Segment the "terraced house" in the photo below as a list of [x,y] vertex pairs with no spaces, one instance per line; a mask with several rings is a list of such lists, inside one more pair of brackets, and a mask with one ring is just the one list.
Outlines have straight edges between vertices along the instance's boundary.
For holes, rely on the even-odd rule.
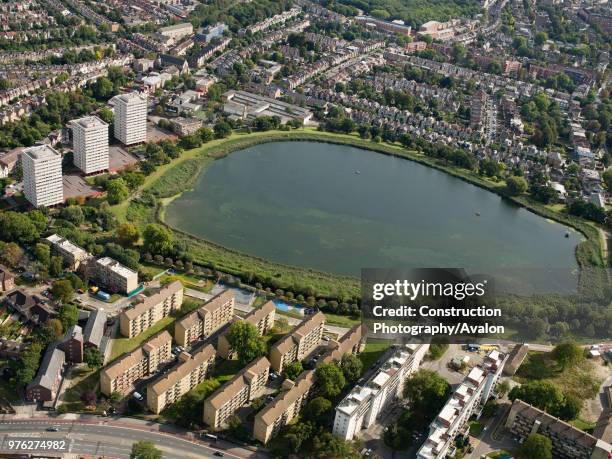
[[307,370],[296,379],[295,383],[288,381],[288,388],[280,393],[277,397],[255,416],[253,434],[255,438],[265,444],[272,438],[277,435],[281,428],[287,424],[298,415],[300,411],[314,393],[315,389],[315,370]]
[[159,321],[168,316],[173,312],[181,308],[183,300],[183,287],[181,281],[175,281],[163,288],[158,292],[141,302],[122,312],[120,316],[120,330],[122,335],[131,338],[136,336],[149,328]]
[[220,429],[234,413],[246,403],[252,400],[261,394],[266,384],[269,373],[270,363],[266,357],[261,357],[246,367],[237,374],[229,381],[212,394],[204,403],[203,418],[205,423],[214,429]]
[[[269,301],[260,308],[254,310],[242,319],[256,327],[260,335],[262,336],[268,333],[274,325],[276,307],[272,301]],[[217,348],[220,356],[225,359],[233,358],[234,353],[228,340],[226,332],[219,336]]]
[[284,337],[271,348],[270,353],[270,359],[272,368],[279,373],[283,371],[284,366],[298,360],[303,360],[308,354],[314,350],[321,340],[325,321],[324,313],[318,312],[317,313],[305,319],[289,334]]
[[175,339],[178,344],[182,346],[188,346],[198,340],[206,338],[223,326],[230,322],[233,316],[235,299],[234,295],[231,291],[227,290],[214,297],[198,309],[176,322],[175,327]]
[[118,392],[124,395],[128,394],[134,387],[134,383],[138,380],[150,376],[156,372],[160,366],[172,359],[171,349],[172,339],[171,334],[164,330],[147,341],[140,347],[120,358],[101,370],[100,375],[100,384],[102,393],[109,396],[114,392]]
[[147,405],[152,412],[159,414],[165,407],[175,403],[178,399],[196,386],[206,378],[209,374],[214,365],[216,354],[216,350],[212,344],[208,344],[192,354],[183,351],[179,356],[179,363],[170,371],[152,383],[147,388]]

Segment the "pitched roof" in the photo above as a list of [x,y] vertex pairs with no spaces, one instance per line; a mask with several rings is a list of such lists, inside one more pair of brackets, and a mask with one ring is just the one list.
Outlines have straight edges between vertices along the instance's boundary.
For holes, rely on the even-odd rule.
[[146,311],[152,308],[156,305],[162,302],[167,298],[179,291],[182,290],[183,286],[181,282],[177,280],[169,284],[156,293],[148,297],[142,302],[135,305],[131,308],[123,311],[122,314],[130,320],[135,319]]
[[90,314],[85,326],[84,333],[84,342],[92,344],[97,347],[99,347],[104,333],[104,328],[107,316],[104,310],[100,309],[97,309]]
[[212,357],[216,355],[216,350],[212,344],[208,344],[189,356],[189,359],[182,362],[177,365],[170,371],[157,380],[152,383],[148,386],[147,391],[151,391],[157,394],[161,394],[194,370],[198,366]]
[[306,370],[296,380],[294,385],[287,390],[282,392],[261,411],[255,416],[262,420],[266,425],[270,425],[284,413],[287,409],[293,403],[313,386],[315,382],[315,370]]
[[35,378],[26,386],[29,388],[39,385],[48,389],[52,389],[54,381],[61,370],[65,361],[65,352],[56,347],[58,343],[51,343],[48,347],[42,360]]
[[72,325],[67,331],[58,344],[61,344],[66,342],[72,339],[75,339],[79,341],[83,341],[83,334],[82,329],[81,327],[77,325]]
[[250,384],[251,380],[262,373],[270,367],[270,363],[266,357],[261,357],[243,369],[238,373],[229,381],[214,392],[206,401],[215,408],[218,409],[230,400],[246,386]]
[[166,342],[172,342],[172,336],[165,330],[151,338],[142,345],[131,352],[119,358],[102,370],[111,380],[121,375],[129,368],[135,365],[146,356],[145,351],[149,352],[158,348]]
[[280,354],[284,354],[291,349],[294,345],[298,343],[301,338],[305,336],[325,321],[325,315],[321,312],[317,312],[317,313],[304,319],[290,334],[286,335],[273,346]]
[[207,314],[209,314],[220,308],[221,306],[234,297],[234,293],[230,290],[225,290],[212,298],[199,308],[178,321],[176,323],[186,329],[189,328],[199,321],[203,320]]
[[563,438],[570,439],[587,448],[593,448],[599,439],[571,425],[566,422],[520,400],[516,399],[513,403],[513,410],[515,405],[517,406],[517,411],[522,416],[535,422],[537,419],[541,424],[540,431],[546,429],[556,433]]

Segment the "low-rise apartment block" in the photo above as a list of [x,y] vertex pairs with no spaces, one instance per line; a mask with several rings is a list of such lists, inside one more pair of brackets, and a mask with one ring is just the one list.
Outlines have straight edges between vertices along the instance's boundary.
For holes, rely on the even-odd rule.
[[303,372],[293,383],[288,380],[289,387],[284,390],[262,410],[255,416],[253,434],[255,438],[264,444],[277,435],[281,428],[288,424],[291,420],[295,418],[314,392],[315,384],[315,370],[308,370]]
[[100,384],[102,393],[109,396],[114,392],[118,392],[126,396],[134,387],[134,383],[140,379],[151,376],[158,370],[159,366],[171,360],[172,356],[171,352],[172,338],[168,331],[163,331],[147,341],[140,347],[118,359],[100,371]]
[[402,397],[403,383],[408,376],[417,371],[429,347],[428,343],[427,344],[408,345],[397,350],[364,384],[355,386],[351,392],[344,398],[336,408],[333,430],[333,434],[345,440],[352,440],[363,429],[370,427],[393,402]]
[[77,245],[66,239],[54,233],[45,239],[51,244],[52,251],[63,259],[64,265],[70,270],[77,270],[80,266],[83,263],[91,257],[89,253]]
[[265,387],[269,374],[270,363],[266,357],[261,357],[243,369],[230,380],[216,391],[208,398],[204,401],[203,418],[205,423],[214,429],[218,429],[222,427],[233,414],[246,403],[260,395]]
[[495,350],[486,356],[482,367],[473,367],[435,419],[430,425],[428,437],[417,453],[417,459],[440,459],[453,456],[455,451],[454,440],[458,434],[468,434],[467,422],[474,413],[479,418],[483,406],[489,398],[502,372],[508,356]]
[[176,322],[175,327],[175,339],[178,344],[182,346],[188,346],[198,340],[206,338],[223,326],[230,322],[233,316],[235,299],[234,295],[231,291],[227,290],[216,296],[199,308]]
[[338,340],[330,340],[328,343],[328,349],[319,361],[319,364],[329,363],[335,361],[340,361],[344,354],[356,354],[360,353],[364,344],[363,339],[363,324],[357,324],[350,329],[347,333]]
[[274,345],[270,351],[270,359],[272,368],[279,373],[283,371],[284,366],[298,360],[303,360],[321,341],[325,320],[325,316],[320,312],[317,313],[304,319],[291,333],[285,336]]
[[216,352],[213,344],[208,344],[191,354],[183,351],[179,356],[179,363],[170,371],[157,380],[147,386],[147,405],[152,412],[159,414],[165,407],[175,403],[178,399],[196,386],[208,376],[214,364],[216,356]]
[[513,434],[524,440],[532,434],[537,433],[548,437],[552,443],[552,457],[562,459],[573,459],[577,458],[594,459],[608,459],[612,453],[612,445],[604,440],[587,433],[537,408],[517,399],[513,403],[505,425]]
[[[255,326],[261,336],[265,335],[271,330],[274,325],[276,307],[272,301],[269,301],[260,308],[254,310],[247,315],[243,320]],[[228,339],[227,338],[227,332],[219,336],[217,348],[220,356],[225,359],[233,358],[234,354]]]
[[146,299],[130,308],[123,311],[119,317],[121,334],[129,338],[134,337],[148,329],[160,320],[168,316],[173,312],[181,308],[183,300],[183,284],[179,281],[174,281]]
[[65,353],[55,345],[51,344],[48,348],[42,360],[36,376],[32,382],[27,385],[26,390],[26,399],[33,402],[43,401],[44,402],[56,400],[58,390],[62,380],[62,373],[65,362]]
[[124,266],[117,261],[109,257],[105,257],[95,261],[92,266],[93,270],[93,277],[96,282],[112,293],[118,292],[129,293],[135,290],[138,286],[138,273]]

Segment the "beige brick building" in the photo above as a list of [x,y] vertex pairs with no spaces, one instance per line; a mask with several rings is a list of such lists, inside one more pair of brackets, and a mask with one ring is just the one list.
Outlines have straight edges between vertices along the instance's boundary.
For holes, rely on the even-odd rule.
[[122,335],[131,338],[136,336],[149,328],[162,319],[170,315],[172,312],[181,308],[183,300],[183,284],[179,281],[175,281],[163,288],[158,292],[130,308],[123,311],[120,315],[120,330]]
[[172,341],[171,334],[164,330],[147,341],[140,347],[118,359],[100,371],[100,378],[101,392],[109,397],[114,391],[126,395],[134,388],[134,383],[138,380],[150,376],[155,373],[160,365],[169,361],[172,359],[171,349]]
[[[269,301],[260,308],[254,310],[246,316],[243,320],[255,326],[261,336],[265,335],[271,330],[274,325],[276,307],[272,301]],[[234,353],[227,338],[227,332],[226,332],[219,336],[217,348],[220,357],[227,359],[234,358]]]
[[318,364],[328,363],[335,361],[340,361],[344,354],[357,354],[361,351],[364,344],[363,329],[363,324],[357,324],[350,329],[347,333],[338,340],[330,340],[328,343],[328,350],[319,361]]
[[232,319],[234,311],[234,295],[231,291],[227,290],[214,297],[209,301],[198,309],[176,322],[175,327],[175,339],[178,344],[182,346],[187,346],[195,341],[206,338],[226,324]]
[[205,400],[204,404],[203,415],[204,422],[215,430],[221,428],[234,413],[246,403],[260,395],[265,387],[268,378],[270,363],[266,357],[261,357],[253,362],[242,370]]
[[300,375],[293,384],[290,380],[286,380],[287,386],[280,394],[261,411],[255,416],[254,423],[254,430],[253,434],[255,438],[265,444],[272,438],[277,435],[280,429],[292,420],[306,403],[314,392],[315,380],[315,374],[314,370],[307,370]]
[[319,343],[322,337],[323,329],[325,321],[325,316],[320,312],[317,313],[305,319],[289,334],[284,337],[275,344],[270,351],[270,360],[272,368],[279,373],[283,371],[284,366],[298,360],[304,359]]
[[175,403],[178,399],[207,378],[215,362],[216,352],[213,344],[208,344],[191,354],[183,351],[179,356],[179,363],[169,372],[147,386],[147,405],[152,412],[159,414],[165,407]]

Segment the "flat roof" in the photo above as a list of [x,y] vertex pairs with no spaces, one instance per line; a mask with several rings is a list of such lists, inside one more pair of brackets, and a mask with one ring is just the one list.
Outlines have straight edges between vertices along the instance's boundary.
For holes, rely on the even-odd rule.
[[97,259],[96,263],[108,268],[114,272],[126,278],[136,275],[136,277],[138,273],[126,267],[117,261],[109,257],[103,257],[105,258]]
[[103,121],[99,117],[91,115],[93,116],[89,116],[77,119],[71,121],[71,123],[76,124],[80,126],[85,129],[95,127],[106,127],[109,125]]
[[24,155],[26,155],[35,161],[61,159],[61,154],[48,145],[42,145],[38,146],[34,146],[24,149],[22,153]]

